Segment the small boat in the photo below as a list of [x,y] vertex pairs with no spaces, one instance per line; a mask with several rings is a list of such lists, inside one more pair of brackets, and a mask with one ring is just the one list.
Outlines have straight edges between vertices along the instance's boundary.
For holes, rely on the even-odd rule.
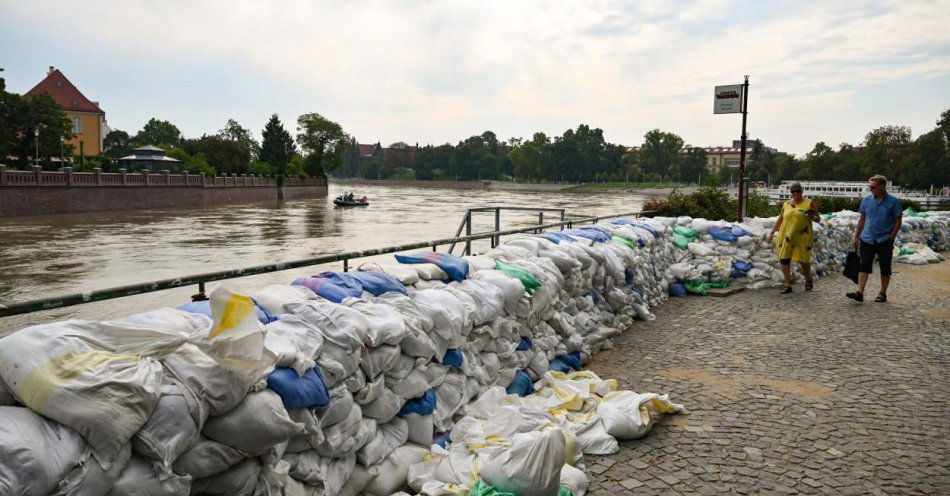
[[361,198],[357,199],[349,200],[345,200],[342,196],[334,199],[333,202],[336,206],[345,207],[368,206],[369,202],[365,196]]

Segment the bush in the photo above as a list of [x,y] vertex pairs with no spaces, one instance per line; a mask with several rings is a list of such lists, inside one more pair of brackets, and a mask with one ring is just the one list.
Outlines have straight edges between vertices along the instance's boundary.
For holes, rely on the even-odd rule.
[[273,174],[273,170],[272,166],[268,162],[259,160],[252,160],[249,165],[249,173],[255,175],[264,177],[268,177]]

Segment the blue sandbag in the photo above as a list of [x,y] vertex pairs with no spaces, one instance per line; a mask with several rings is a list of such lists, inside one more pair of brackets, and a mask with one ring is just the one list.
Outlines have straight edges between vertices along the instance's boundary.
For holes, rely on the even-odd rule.
[[351,273],[335,272],[322,272],[313,277],[320,279],[326,279],[345,290],[350,296],[357,297],[361,297],[363,289],[362,285]]
[[571,229],[563,231],[563,233],[590,239],[596,242],[605,242],[611,240],[611,235],[599,229],[582,228],[580,229]]
[[656,227],[651,225],[647,223],[641,223],[643,222],[634,224],[636,228],[637,227],[645,230],[653,234],[655,238],[659,238],[662,234]]
[[579,356],[579,352],[576,351],[568,354],[555,357],[549,364],[549,370],[555,370],[566,373],[572,370],[580,370],[581,366]]
[[397,279],[393,276],[389,274],[381,272],[365,271],[357,271],[349,274],[354,278],[362,285],[362,289],[376,296],[389,292],[397,292],[408,296],[408,292],[405,286]]
[[619,219],[615,219],[610,222],[611,224],[620,225],[631,225],[629,226],[635,225],[635,222],[627,219],[621,219],[623,218]]
[[284,407],[288,409],[307,408],[317,408],[327,406],[330,400],[320,369],[316,366],[308,370],[302,378],[291,368],[278,367],[267,377],[267,386],[281,397]]
[[460,350],[456,349],[447,349],[441,363],[444,365],[459,369],[461,368],[464,360],[464,355]]
[[336,303],[341,303],[345,298],[353,296],[350,292],[329,280],[325,278],[307,277],[302,277],[293,281],[291,284],[304,286],[323,298]]
[[400,416],[404,416],[411,413],[421,415],[423,416],[432,414],[436,407],[436,397],[434,389],[428,389],[422,396],[408,400],[401,409],[398,414]]
[[674,282],[669,285],[668,290],[669,295],[676,297],[686,296],[686,291],[685,287],[682,283],[678,282]]
[[469,269],[468,262],[460,257],[445,253],[431,252],[418,252],[407,255],[395,255],[395,259],[399,262],[408,264],[427,263],[432,263],[438,266],[449,275],[450,278],[455,281],[463,281],[467,276]]
[[559,232],[548,232],[541,234],[541,238],[542,237],[549,240],[557,244],[563,241],[568,242],[576,242],[576,240],[566,235]]
[[528,338],[524,336],[520,336],[520,341],[515,351],[526,351],[531,349],[532,345],[532,341]]
[[709,234],[715,239],[732,243],[736,243],[737,237],[732,233],[732,229],[728,227],[709,227]]
[[507,394],[515,394],[521,397],[523,397],[533,393],[533,384],[528,373],[522,370],[518,370],[511,384],[506,389]]
[[745,236],[752,236],[749,232],[737,225],[733,225],[731,229],[731,232],[734,236],[738,237]]
[[[208,317],[213,319],[209,300],[203,300],[205,301],[190,302],[177,307],[178,310],[206,315]],[[263,324],[267,324],[280,319],[279,317],[274,315],[255,304],[255,308],[257,312],[258,320]]]
[[589,295],[592,299],[594,304],[598,304],[599,303],[601,299],[598,293],[597,292],[592,290],[589,294]]
[[433,444],[438,445],[444,449],[447,449],[448,445],[451,444],[451,430],[443,433],[433,440]]

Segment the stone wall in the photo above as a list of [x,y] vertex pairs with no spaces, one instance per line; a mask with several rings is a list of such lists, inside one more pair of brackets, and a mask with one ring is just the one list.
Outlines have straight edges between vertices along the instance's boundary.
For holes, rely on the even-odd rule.
[[[104,174],[98,171],[90,173],[74,173],[68,168],[62,172],[32,171],[8,171],[0,164],[0,217],[21,215],[178,207],[194,207],[276,201],[280,192],[272,179],[243,176],[212,177],[160,174]],[[291,178],[283,188],[283,199],[301,199],[327,196],[327,182],[319,177],[304,180]]]

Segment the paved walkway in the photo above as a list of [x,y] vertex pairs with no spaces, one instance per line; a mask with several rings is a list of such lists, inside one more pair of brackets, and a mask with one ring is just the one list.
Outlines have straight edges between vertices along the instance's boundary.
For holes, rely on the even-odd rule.
[[[617,378],[624,389],[670,393],[672,401],[684,404],[692,414],[666,417],[646,439],[622,443],[619,454],[586,457],[593,495],[648,494],[950,494],[950,444],[947,437],[950,424],[948,361],[945,336],[950,330],[950,262],[925,266],[896,265],[888,303],[855,303],[843,297],[852,284],[839,274],[817,280],[815,293],[805,293],[799,284],[793,294],[780,296],[776,290],[748,291],[725,298],[689,297],[674,299],[655,309],[656,321],[640,322],[615,340],[615,349],[597,355],[589,368],[604,377]],[[873,296],[879,287],[875,273],[867,291]]]

